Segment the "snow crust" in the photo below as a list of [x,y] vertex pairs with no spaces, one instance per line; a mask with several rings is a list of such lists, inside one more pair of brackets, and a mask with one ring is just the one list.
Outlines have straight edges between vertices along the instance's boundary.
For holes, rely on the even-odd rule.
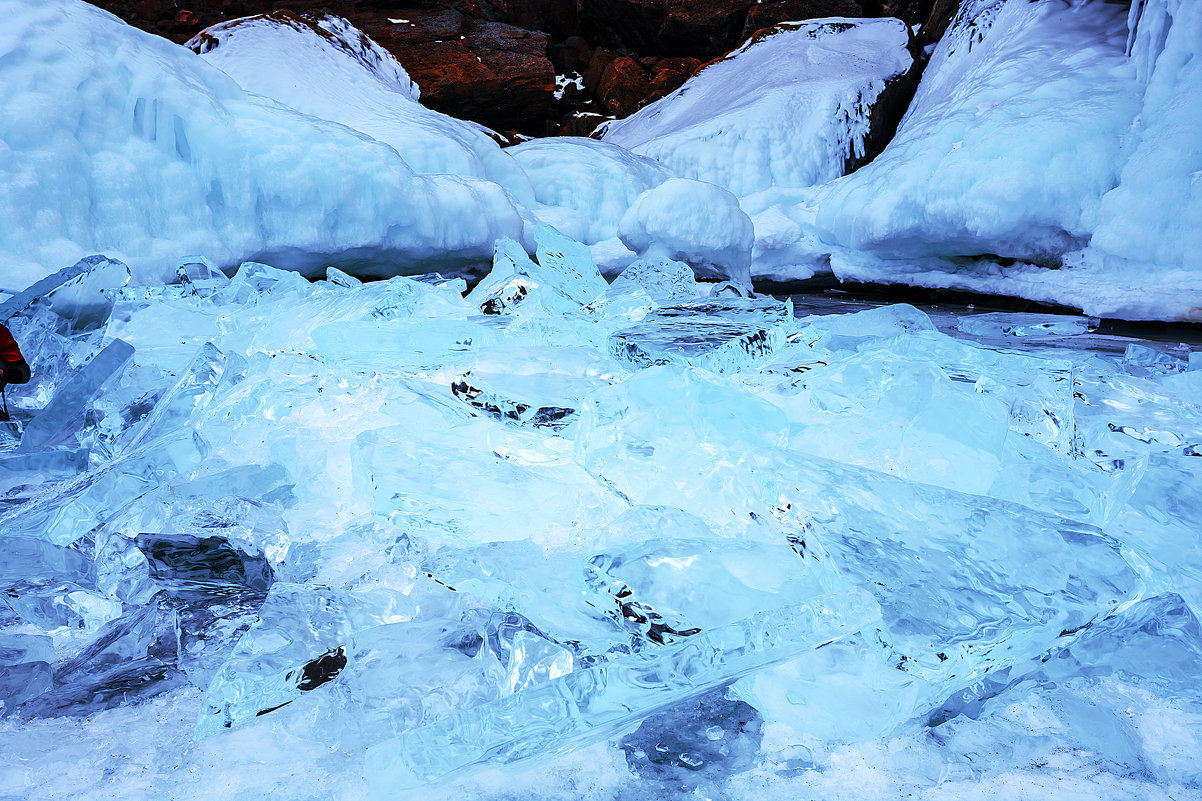
[[907,50],[908,34],[904,23],[896,19],[857,21],[830,19],[783,25],[700,71],[676,91],[624,119],[606,124],[602,139],[655,159],[678,175],[718,184],[741,196],[774,186],[797,187],[823,183],[843,174],[845,161],[852,155],[863,155],[871,106],[888,81],[906,72],[913,61]]
[[617,238],[619,222],[638,197],[671,177],[672,173],[658,162],[635,154],[619,146],[582,137],[553,137],[521,143],[507,150],[525,171],[532,184],[539,218],[584,244],[592,245]]
[[[1202,127],[1202,109],[1194,99],[1202,88],[1202,11],[1196,3],[1160,0],[1132,5],[1133,36],[1132,57],[1144,88],[1142,107],[1132,126],[1130,152],[1117,186],[1103,197],[1088,257],[1102,263],[1110,273],[1146,275],[1150,283],[1197,284],[1202,276],[1202,144],[1197,133]],[[1202,298],[1194,295],[1195,319],[1202,317]]]
[[1118,181],[1123,135],[1137,111],[1133,69],[1124,52],[1126,34],[1120,9],[1099,2],[1071,8],[1059,3],[998,4],[987,29],[969,27],[968,19],[980,21],[966,4],[959,24],[936,48],[917,94],[894,139],[877,159],[846,179],[829,185],[815,199],[819,236],[830,243],[888,258],[991,254],[1029,261],[1056,262],[1059,255],[1086,245],[1102,195]]
[[198,252],[225,266],[256,256],[310,271],[331,263],[379,271],[384,260],[389,274],[426,263],[458,263],[487,257],[498,235],[524,237],[524,209],[497,183],[455,176],[419,176],[392,148],[339,125],[308,117],[242,91],[231,79],[185,49],[129,27],[109,14],[79,2],[16,3],[0,38],[4,78],[0,83],[0,99],[6,111],[0,125],[0,269],[15,289],[99,249],[121,256],[137,271],[162,272],[183,255]]

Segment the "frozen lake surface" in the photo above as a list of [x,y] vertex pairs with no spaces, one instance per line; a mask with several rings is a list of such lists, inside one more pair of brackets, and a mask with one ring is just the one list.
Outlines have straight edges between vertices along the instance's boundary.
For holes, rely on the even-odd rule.
[[1202,363],[1196,333],[1183,327],[1134,339],[1082,317],[854,301],[836,295],[746,298],[732,285],[699,284],[662,260],[607,286],[580,247],[543,226],[535,259],[502,244],[491,275],[475,288],[433,276],[363,283],[333,270],[324,282],[248,263],[231,280],[198,262],[181,265],[175,284],[134,287],[124,265],[96,258],[2,307],[34,367],[35,381],[9,393],[14,420],[0,431],[0,798],[727,798],[1199,798],[1202,563]]

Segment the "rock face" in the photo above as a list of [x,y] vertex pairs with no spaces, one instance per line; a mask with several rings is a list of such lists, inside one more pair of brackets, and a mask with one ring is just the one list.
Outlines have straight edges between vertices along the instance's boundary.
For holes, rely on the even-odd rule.
[[679,88],[704,63],[728,53],[756,32],[784,22],[824,17],[899,16],[910,25],[922,24],[916,43],[920,47],[935,40],[957,9],[957,0],[664,0],[287,0],[94,0],[97,4],[136,26],[182,43],[212,24],[286,8],[296,12],[324,10],[346,18],[390,51],[419,85],[423,105],[494,129],[527,135],[589,135],[599,122],[625,117]]
[[549,42],[549,35],[504,23],[472,20],[453,8],[405,12],[401,16],[374,15],[359,23],[365,32],[396,56],[420,88],[422,104],[453,116],[474,120],[495,129],[533,131],[551,114],[556,72],[546,54]]

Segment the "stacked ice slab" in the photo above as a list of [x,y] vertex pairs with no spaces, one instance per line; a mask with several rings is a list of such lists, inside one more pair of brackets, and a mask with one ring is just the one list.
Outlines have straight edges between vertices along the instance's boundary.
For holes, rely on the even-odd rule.
[[[1193,533],[1202,419],[1190,360],[1131,351],[1123,360],[1073,350],[1071,329],[1020,353],[1006,343],[1047,320],[977,320],[981,344],[940,335],[922,312],[901,305],[850,315],[793,319],[788,303],[737,296],[733,286],[674,283],[671,261],[607,285],[580,244],[545,226],[533,257],[502,241],[490,277],[473,290],[435,275],[362,283],[334,270],[320,283],[250,262],[231,278],[188,259],[171,285],[130,286],[123,265],[95,258],[4,308],[37,374],[2,442],[3,714],[27,718],[89,714],[190,684],[206,689],[195,732],[219,749],[230,728],[318,743],[351,781],[366,781],[381,796],[484,764],[548,756],[629,731],[646,718],[725,685],[795,742],[855,742],[988,709],[1013,686],[1047,675],[1048,660],[1076,675],[1123,670],[1150,692],[1172,692],[1180,676],[1130,659],[1112,643],[1166,609],[1191,622],[1202,599],[1202,556]],[[773,347],[749,346],[752,330]]]

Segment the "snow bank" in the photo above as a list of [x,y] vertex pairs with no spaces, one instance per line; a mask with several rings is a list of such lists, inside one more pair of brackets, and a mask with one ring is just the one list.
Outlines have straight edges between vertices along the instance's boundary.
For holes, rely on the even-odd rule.
[[936,48],[913,103],[892,142],[874,162],[816,194],[818,231],[823,241],[889,258],[952,257],[988,254],[1054,264],[1065,253],[1087,244],[1102,195],[1117,183],[1124,134],[1137,111],[1134,72],[1124,54],[1125,28],[1120,11],[1109,4],[1015,3],[965,3],[954,26]]
[[1202,5],[1178,0],[1156,0],[1132,5],[1132,22],[1135,27],[1132,57],[1146,86],[1142,108],[1132,128],[1133,145],[1118,186],[1103,197],[1091,249],[1094,258],[1124,272],[1158,277],[1172,283],[1191,280],[1183,274],[1175,282],[1169,271],[1185,269],[1196,287],[1202,284],[1202,105]]
[[751,220],[741,209],[735,196],[719,186],[689,179],[673,178],[640,195],[621,219],[619,226],[619,237],[628,248],[643,255],[659,255],[689,263],[704,275],[731,280],[743,286],[750,286],[749,270],[754,234]]
[[539,205],[535,210],[540,219],[581,242],[590,245],[616,238],[619,221],[640,194],[661,184],[671,176],[670,172],[653,160],[636,155],[619,146],[587,138],[555,137],[526,142],[506,150],[524,170],[532,183],[535,199]]
[[1202,91],[1202,70],[1195,55],[1202,32],[1202,13],[1193,5],[1170,2],[1137,3],[1133,8],[1130,57],[1123,9],[1108,3],[1029,3],[980,0],[965,4],[935,52],[896,137],[874,161],[849,176],[809,190],[771,189],[741,200],[756,225],[755,275],[779,279],[802,278],[827,270],[844,280],[913,285],[1009,295],[1079,307],[1089,314],[1134,319],[1199,319],[1202,315],[1202,205],[1199,95]]
[[297,15],[286,11],[244,18],[208,27],[185,45],[235,79],[242,88],[316,117],[342,123],[394,148],[416,172],[486,178],[502,185],[526,204],[532,200],[529,184],[521,170],[480,127],[426,108],[417,103],[419,91],[396,58],[344,19],[322,12]]
[[199,253],[224,266],[255,258],[310,271],[330,263],[352,265],[364,273],[393,273],[430,264],[490,258],[494,240],[503,234],[522,239],[526,226],[521,209],[498,184],[453,176],[420,177],[392,148],[338,125],[302,115],[244,92],[232,80],[189,51],[128,26],[105,12],[72,0],[8,4],[9,20],[0,38],[0,228],[0,271],[8,283],[25,284],[97,250],[124,259],[136,270],[160,270],[185,254]]
[[816,20],[782,26],[763,38],[753,39],[724,59],[707,66],[680,89],[623,120],[607,124],[603,139],[659,161],[677,174],[718,184],[741,196],[773,186],[807,186],[828,181],[843,174],[845,161],[852,155],[862,156],[871,107],[888,82],[906,72],[911,64],[906,26],[898,19]]

